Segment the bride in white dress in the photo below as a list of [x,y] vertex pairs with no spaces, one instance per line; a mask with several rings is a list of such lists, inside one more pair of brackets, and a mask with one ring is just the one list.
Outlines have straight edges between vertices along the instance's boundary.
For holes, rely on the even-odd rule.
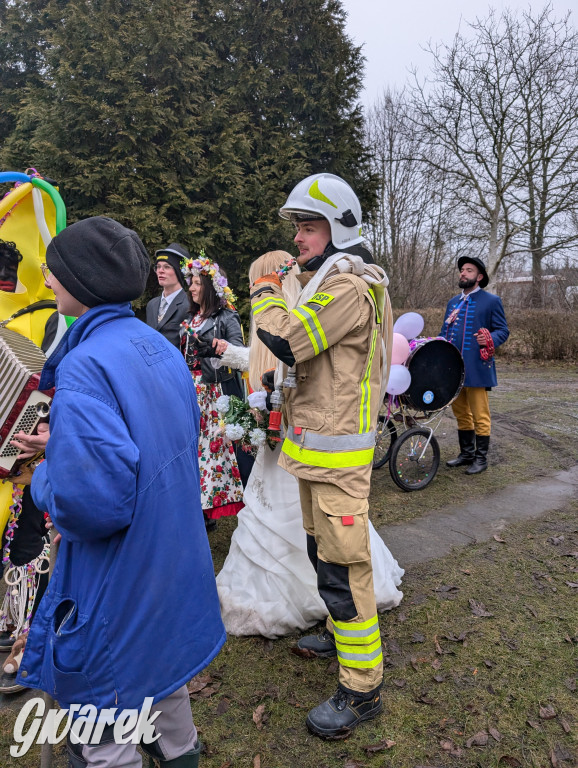
[[[326,617],[328,612],[317,590],[316,574],[306,552],[306,534],[303,528],[297,479],[277,465],[281,444],[273,451],[266,445],[259,449],[243,498],[245,506],[238,514],[238,525],[233,534],[229,552],[217,581],[223,619],[227,632],[233,635],[260,635],[272,639],[306,629]],[[404,572],[399,566],[370,522],[369,526],[375,591],[378,612],[390,609],[400,604],[403,594],[398,588]],[[250,349],[228,346],[221,360],[222,364],[249,370],[249,383],[254,391],[263,390],[261,374],[276,367],[276,360],[251,329]],[[262,256],[253,263],[249,274],[250,282],[277,269],[291,255],[283,251],[273,251]],[[283,291],[289,306],[294,306],[301,288],[291,270],[283,282]]]

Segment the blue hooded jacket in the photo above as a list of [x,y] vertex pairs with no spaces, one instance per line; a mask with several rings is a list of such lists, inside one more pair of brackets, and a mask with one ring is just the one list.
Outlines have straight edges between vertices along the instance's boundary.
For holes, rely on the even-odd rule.
[[41,389],[57,386],[51,413],[46,459],[33,474],[32,495],[39,509],[48,511],[62,539],[54,573],[34,619],[18,678],[21,684],[46,690],[64,707],[74,703],[103,707],[140,708],[145,697],[160,701],[188,681],[214,658],[225,641],[210,551],[201,510],[198,465],[199,411],[191,376],[180,353],[163,336],[135,318],[129,304],[108,304],[92,308],[72,325],[42,371]]

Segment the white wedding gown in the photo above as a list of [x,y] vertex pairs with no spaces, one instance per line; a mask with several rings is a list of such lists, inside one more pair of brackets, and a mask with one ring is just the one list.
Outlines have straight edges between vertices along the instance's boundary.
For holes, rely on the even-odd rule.
[[[327,616],[327,610],[317,591],[316,575],[306,553],[306,534],[303,528],[297,480],[277,465],[280,447],[273,451],[267,445],[259,451],[244,494],[245,507],[238,513],[238,525],[233,534],[229,553],[217,581],[223,619],[227,632],[233,635],[260,635],[273,639],[300,630],[304,630]],[[400,603],[404,593],[397,589],[404,573],[370,522],[369,527],[376,598],[378,611],[391,609]]]

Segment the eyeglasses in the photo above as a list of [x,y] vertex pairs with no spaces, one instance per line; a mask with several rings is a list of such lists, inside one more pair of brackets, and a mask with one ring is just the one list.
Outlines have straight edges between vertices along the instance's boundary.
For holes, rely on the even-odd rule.
[[41,263],[40,266],[44,280],[49,280],[50,276],[51,276],[51,272],[46,263]]
[[170,265],[164,263],[160,263],[155,266],[155,271],[159,272],[160,271],[170,271],[170,270],[174,271],[173,267]]

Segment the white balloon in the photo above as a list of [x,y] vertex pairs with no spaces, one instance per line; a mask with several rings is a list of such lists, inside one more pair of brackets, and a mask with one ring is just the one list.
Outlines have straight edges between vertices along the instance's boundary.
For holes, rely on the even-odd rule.
[[411,383],[411,375],[409,370],[403,365],[391,365],[386,391],[389,395],[399,395],[405,392],[409,387]]
[[393,329],[394,333],[399,333],[409,340],[417,338],[424,328],[424,321],[422,316],[418,313],[413,312],[409,312],[400,316],[394,325]]

